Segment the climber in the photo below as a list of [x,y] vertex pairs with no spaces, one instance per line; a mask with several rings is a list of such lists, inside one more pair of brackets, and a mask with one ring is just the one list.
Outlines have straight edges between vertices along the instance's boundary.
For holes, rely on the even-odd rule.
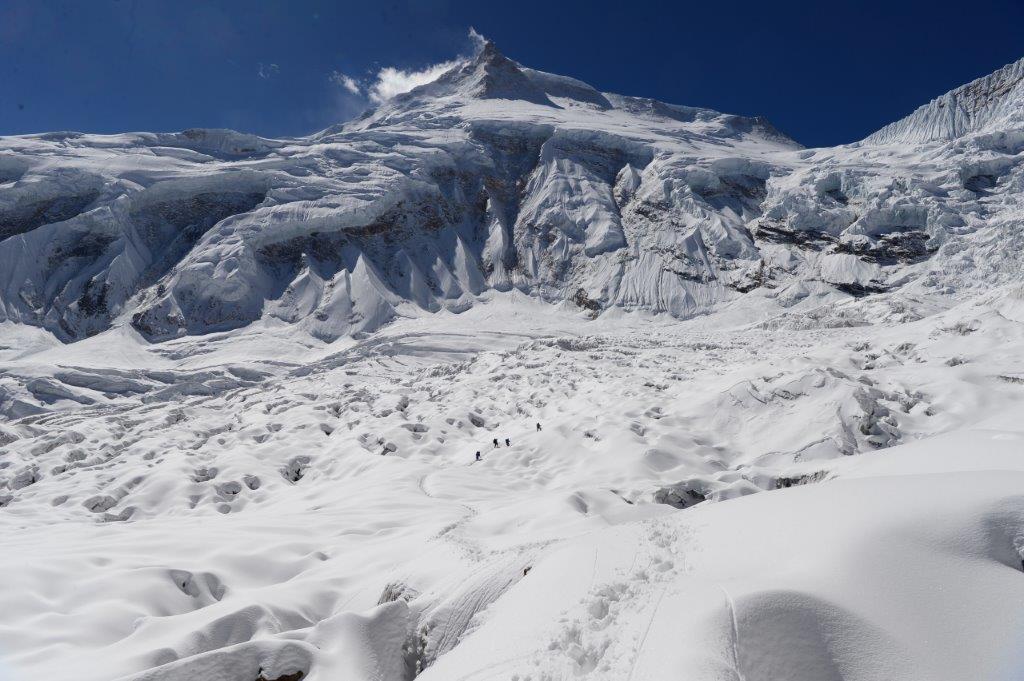
[[536,429],[539,433],[542,429],[541,424],[538,422],[536,425]]
[[510,440],[509,438],[505,438],[505,441],[506,447],[510,447]]
[[481,461],[481,452],[479,451],[477,451],[475,455],[475,460],[477,461]]
[[499,442],[497,438],[494,438],[493,440],[493,444],[495,448],[498,448],[499,446]]

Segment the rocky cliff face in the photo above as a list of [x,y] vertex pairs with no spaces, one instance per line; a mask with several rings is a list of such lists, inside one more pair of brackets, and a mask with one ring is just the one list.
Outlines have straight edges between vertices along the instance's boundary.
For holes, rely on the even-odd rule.
[[308,138],[280,141],[223,131],[99,136],[65,132],[0,140],[0,318],[44,327],[66,341],[78,340],[120,323],[129,323],[152,341],[236,328],[268,316],[301,326],[322,339],[373,330],[398,315],[470,307],[484,291],[517,289],[550,301],[570,301],[594,315],[611,308],[644,309],[684,317],[702,314],[755,291],[783,310],[810,297],[824,303],[902,288],[925,296],[1001,281],[1019,266],[1021,173],[1018,155],[1024,144],[1019,116],[1021,61],[954,91],[856,145],[806,151],[762,120],[599,92],[582,82],[521,67],[487,43],[477,55],[424,86],[394,98],[355,121]]

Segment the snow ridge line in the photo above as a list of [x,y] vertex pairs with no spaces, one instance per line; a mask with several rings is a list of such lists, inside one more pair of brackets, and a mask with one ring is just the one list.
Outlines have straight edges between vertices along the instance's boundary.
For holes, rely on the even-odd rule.
[[733,660],[733,665],[738,681],[746,681],[739,665],[738,625],[734,601],[729,593],[720,583],[718,587],[722,592],[729,610],[731,625],[731,644]]

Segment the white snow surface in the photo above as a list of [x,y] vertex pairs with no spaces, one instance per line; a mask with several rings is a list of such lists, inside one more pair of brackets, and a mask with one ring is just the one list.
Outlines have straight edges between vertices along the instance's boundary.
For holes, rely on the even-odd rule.
[[271,140],[229,131],[98,136],[66,133],[0,138],[0,627],[0,680],[107,681],[707,680],[762,681],[1021,679],[1024,675],[1024,241],[1020,62],[952,92],[857,144],[804,150],[762,120],[599,92],[583,82],[519,66],[488,44],[434,81],[388,100],[356,121],[301,139]]

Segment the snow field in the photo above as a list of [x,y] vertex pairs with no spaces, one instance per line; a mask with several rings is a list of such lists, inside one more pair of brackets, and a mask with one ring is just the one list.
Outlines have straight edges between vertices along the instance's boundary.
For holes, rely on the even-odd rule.
[[[73,663],[78,678],[222,679],[279,678],[302,671],[308,678],[403,679],[420,669],[427,678],[657,678],[682,664],[697,678],[753,678],[769,667],[781,678],[882,678],[889,673],[953,679],[965,669],[944,658],[923,665],[937,639],[949,653],[988,650],[990,664],[1009,664],[1006,639],[976,640],[940,627],[948,602],[973,614],[979,631],[1020,632],[1006,608],[1020,575],[1012,488],[1019,434],[1010,415],[986,427],[983,421],[1021,401],[1019,292],[1012,288],[901,327],[776,332],[726,327],[729,314],[681,324],[657,318],[589,321],[518,297],[497,297],[458,316],[411,318],[336,352],[278,328],[232,344],[219,337],[151,346],[112,331],[107,340],[125,346],[122,358],[158,353],[157,369],[103,368],[106,358],[71,344],[62,363],[47,344],[19,339],[3,383],[39,411],[5,424],[4,570],[3,645],[6,662],[21,674],[61,679]],[[25,386],[44,377],[79,397],[40,401]],[[912,584],[929,570],[940,600]],[[798,639],[803,645],[783,661],[772,647]],[[888,582],[907,590],[898,608]],[[905,619],[912,605],[927,615]]]

